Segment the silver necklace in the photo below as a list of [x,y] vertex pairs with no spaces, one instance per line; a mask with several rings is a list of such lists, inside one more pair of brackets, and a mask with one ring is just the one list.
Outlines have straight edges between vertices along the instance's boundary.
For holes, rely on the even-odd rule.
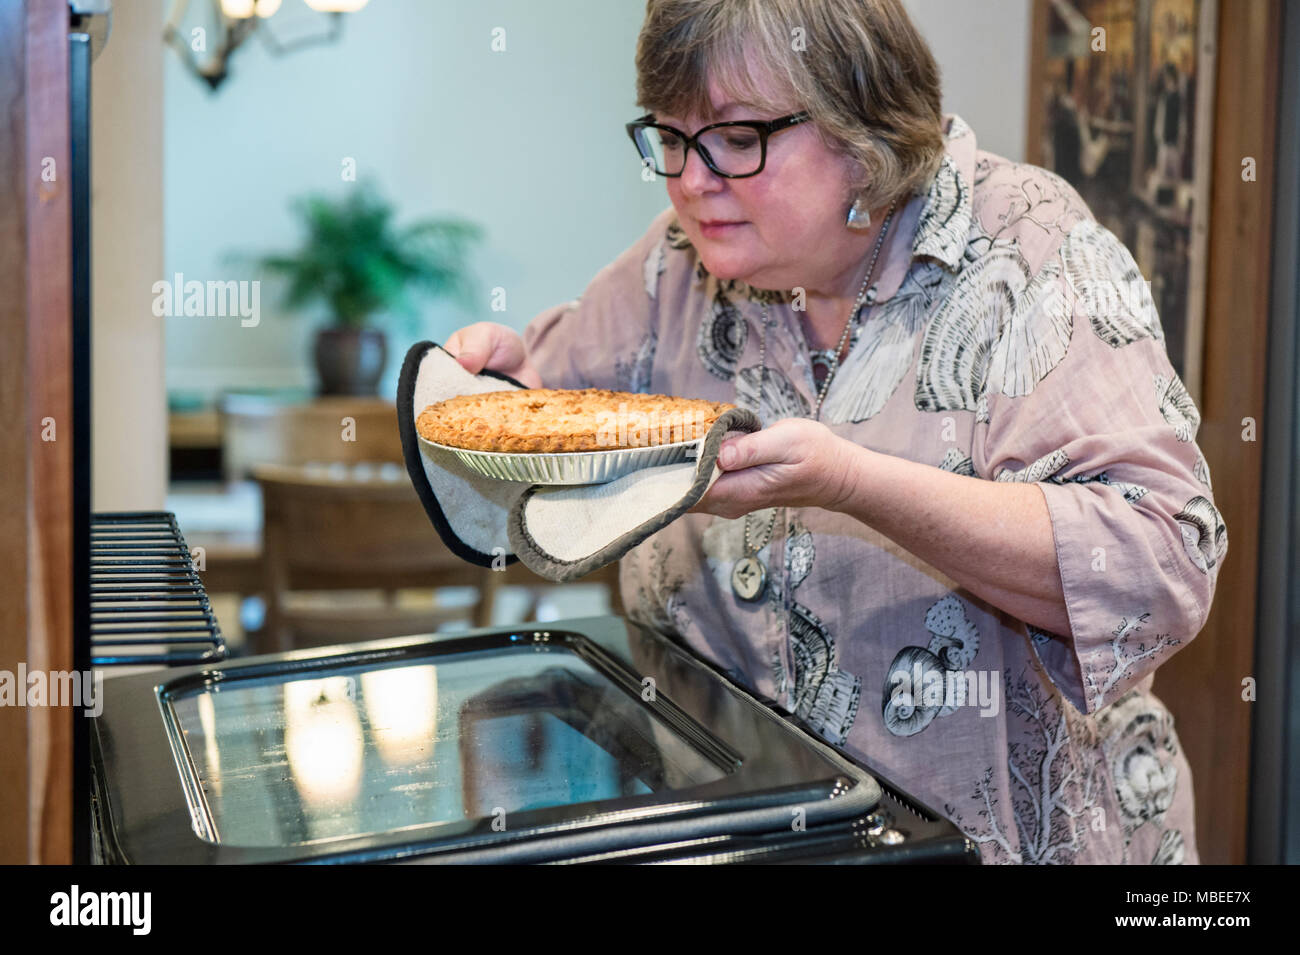
[[[751,546],[750,515],[746,514],[744,526],[744,555],[734,566],[731,577],[732,590],[743,600],[756,601],[763,595],[767,581],[767,568],[757,557],[758,552],[770,542],[780,508],[774,508],[762,545]],[[828,368],[818,393],[813,414],[813,420],[819,420],[820,410],[832,379],[839,368],[839,356],[850,333],[854,318],[866,300],[868,290],[883,243],[895,211],[896,201],[890,207],[876,242],[866,275],[834,352],[814,352],[814,361],[821,360],[826,362]],[[761,305],[762,323],[760,342],[760,382],[758,399],[760,405],[766,382],[766,342],[769,313],[768,304],[765,299]]]

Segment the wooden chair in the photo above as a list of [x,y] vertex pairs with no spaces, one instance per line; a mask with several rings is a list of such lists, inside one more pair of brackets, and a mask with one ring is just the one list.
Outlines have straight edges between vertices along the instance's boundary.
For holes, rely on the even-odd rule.
[[[358,477],[358,468],[323,468],[258,465],[253,474],[261,487],[263,506],[263,562],[266,579],[267,616],[255,649],[259,652],[275,652],[306,646],[347,642],[434,631],[443,623],[464,619],[474,626],[488,626],[502,574],[465,562],[445,547],[431,524],[405,472],[390,465],[382,476]],[[452,586],[475,586],[478,600],[468,606],[432,605],[417,609],[398,605],[396,591],[403,588],[431,589]],[[299,591],[382,591],[367,602],[355,594],[345,603],[336,592],[310,601]]]
[[302,465],[315,462],[403,462],[395,404],[377,397],[330,396],[297,403],[288,403],[262,395],[227,393],[220,401],[223,472],[228,483],[245,479],[258,464]]

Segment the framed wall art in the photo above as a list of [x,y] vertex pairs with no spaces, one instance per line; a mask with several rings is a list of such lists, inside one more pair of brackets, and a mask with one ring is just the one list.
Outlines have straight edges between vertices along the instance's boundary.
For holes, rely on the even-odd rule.
[[1055,171],[1076,188],[1100,223],[1116,234],[1132,253],[1151,290],[1164,332],[1170,360],[1195,401],[1199,402],[1203,358],[1210,174],[1216,55],[1217,0],[1034,0],[1027,161]]

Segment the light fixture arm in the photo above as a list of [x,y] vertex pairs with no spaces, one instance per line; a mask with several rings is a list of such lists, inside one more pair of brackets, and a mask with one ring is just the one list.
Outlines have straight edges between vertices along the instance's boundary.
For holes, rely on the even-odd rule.
[[228,17],[223,14],[219,0],[208,0],[212,16],[214,38],[211,55],[205,60],[199,59],[181,27],[189,10],[189,0],[174,0],[163,31],[163,40],[176,51],[189,71],[215,91],[228,76],[230,57],[255,33],[259,34],[272,54],[279,56],[312,46],[335,42],[342,36],[343,14],[337,11],[328,11],[328,28],[323,32],[299,37],[283,42],[276,38],[266,18],[262,16]]

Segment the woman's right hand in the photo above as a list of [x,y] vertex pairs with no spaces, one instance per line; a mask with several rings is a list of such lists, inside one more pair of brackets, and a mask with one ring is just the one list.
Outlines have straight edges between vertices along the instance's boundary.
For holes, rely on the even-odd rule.
[[486,369],[504,373],[530,388],[543,388],[541,376],[529,362],[522,337],[513,329],[500,323],[488,322],[477,322],[459,329],[450,336],[444,347],[468,371],[477,374]]

